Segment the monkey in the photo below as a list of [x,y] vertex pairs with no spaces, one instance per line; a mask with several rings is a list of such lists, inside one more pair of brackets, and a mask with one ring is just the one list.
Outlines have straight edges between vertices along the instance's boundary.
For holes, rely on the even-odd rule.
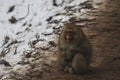
[[66,23],[64,26],[62,31],[59,37],[58,42],[58,52],[57,65],[59,70],[66,71],[72,73],[82,73],[87,72],[88,68],[89,70],[90,63],[92,56],[92,49],[91,45],[89,41],[85,35],[82,30],[79,26],[75,25],[75,23]]

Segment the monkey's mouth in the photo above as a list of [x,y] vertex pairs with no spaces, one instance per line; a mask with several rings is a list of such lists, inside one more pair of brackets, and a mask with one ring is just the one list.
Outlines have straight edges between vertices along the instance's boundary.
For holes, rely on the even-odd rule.
[[66,38],[67,39],[69,40],[73,38],[69,35],[67,35]]
[[66,35],[65,39],[66,37],[66,41],[67,41],[71,42],[73,39],[74,38],[70,35]]
[[66,31],[65,35],[65,39],[68,41],[71,41],[73,38],[74,32],[70,31]]

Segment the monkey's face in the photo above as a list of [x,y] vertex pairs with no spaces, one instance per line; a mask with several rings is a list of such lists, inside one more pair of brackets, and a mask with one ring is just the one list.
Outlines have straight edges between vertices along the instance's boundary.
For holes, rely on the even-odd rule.
[[72,23],[68,23],[64,25],[63,32],[63,36],[65,40],[66,41],[71,43],[72,41],[73,43],[76,38],[76,34],[77,32],[76,29],[77,31],[76,25],[75,25]]
[[67,30],[69,31],[65,31],[65,37],[66,41],[72,41],[74,38],[74,31],[73,31]]

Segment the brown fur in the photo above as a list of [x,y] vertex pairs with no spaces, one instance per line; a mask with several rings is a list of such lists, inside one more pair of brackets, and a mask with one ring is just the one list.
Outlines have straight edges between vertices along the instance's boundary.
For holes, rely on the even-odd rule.
[[[90,63],[90,60],[92,56],[92,51],[91,46],[88,40],[81,29],[79,29],[81,28],[72,23],[66,23],[64,27],[58,41],[58,51],[59,51],[57,63],[59,68],[62,70],[65,70],[67,66],[68,67],[69,67],[73,69],[75,73],[78,73],[87,70],[88,67]],[[69,41],[68,42],[65,38],[66,34],[64,33],[67,31],[71,31],[75,34],[72,37],[74,38],[72,39]]]

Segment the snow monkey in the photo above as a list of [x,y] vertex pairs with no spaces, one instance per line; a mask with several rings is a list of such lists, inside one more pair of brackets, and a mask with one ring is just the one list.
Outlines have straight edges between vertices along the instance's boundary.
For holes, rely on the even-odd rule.
[[70,73],[75,73],[79,74],[86,73],[88,69],[90,62],[90,60],[92,56],[92,51],[91,46],[88,40],[81,29],[79,28],[81,27],[79,27],[73,23],[66,23],[64,26],[62,31],[59,37],[58,44],[58,52],[59,52],[57,60],[57,65],[60,71],[61,70],[66,71]]

